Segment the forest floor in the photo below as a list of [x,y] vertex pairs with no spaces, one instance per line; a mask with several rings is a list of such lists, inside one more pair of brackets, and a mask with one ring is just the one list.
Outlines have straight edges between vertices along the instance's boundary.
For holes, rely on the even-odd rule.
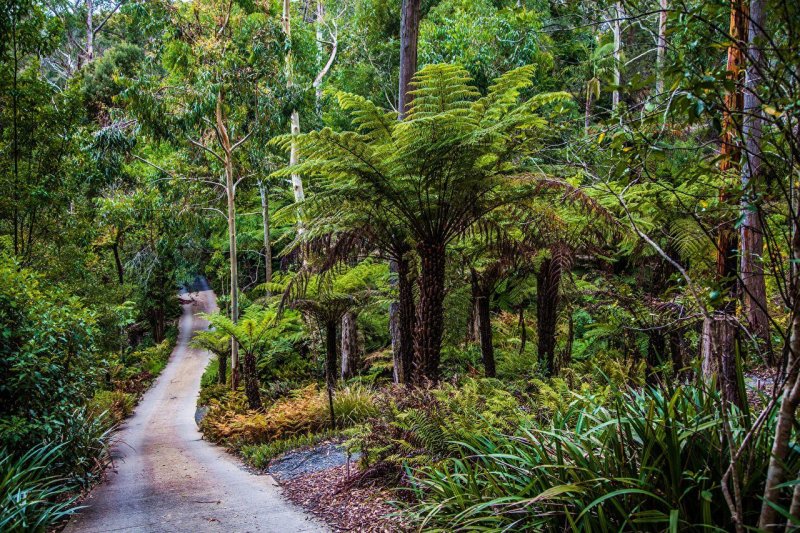
[[93,532],[119,530],[152,531],[273,531],[283,533],[326,530],[325,525],[285,500],[271,476],[253,475],[223,449],[204,441],[195,423],[194,417],[201,376],[211,356],[207,351],[188,348],[188,343],[194,331],[207,327],[207,322],[197,317],[196,313],[213,311],[217,306],[213,291],[203,291],[194,296],[194,303],[185,304],[180,324],[180,338],[167,366],[116,436],[112,452],[114,463],[107,473],[107,480],[92,491],[83,503],[87,507],[66,526],[66,532]]
[[288,452],[270,462],[268,471],[279,482],[288,498],[294,503],[311,512],[337,531],[382,532],[396,532],[405,530],[399,518],[392,516],[397,510],[387,502],[396,498],[390,490],[376,485],[366,484],[360,485],[353,482],[358,471],[356,464],[357,457],[348,457],[342,446],[334,441],[307,448]]

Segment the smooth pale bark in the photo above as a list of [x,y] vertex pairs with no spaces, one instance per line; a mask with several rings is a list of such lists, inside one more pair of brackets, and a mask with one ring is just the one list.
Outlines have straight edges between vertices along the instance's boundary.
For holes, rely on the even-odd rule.
[[[116,13],[127,0],[119,0],[107,10],[104,10],[104,16],[100,22],[96,23],[94,18],[95,6],[95,0],[85,0],[86,9],[85,28],[85,46],[83,52],[79,54],[78,61],[78,67],[85,65],[94,60],[95,56],[95,39],[97,35],[104,27],[114,13]],[[79,4],[79,2],[75,4],[76,9]]]
[[[271,283],[273,271],[272,268],[272,255],[269,224],[269,204],[268,191],[265,185],[259,179],[258,184],[261,202],[263,233],[264,258],[265,262],[265,283]],[[270,296],[270,291],[267,289],[267,295]]]
[[87,64],[94,59],[94,37],[95,33],[93,20],[94,4],[94,0],[86,0],[87,15],[86,16],[86,43],[84,55],[83,64]]
[[667,17],[669,6],[669,0],[660,0],[660,8],[657,41],[656,81],[656,94],[659,95],[663,93],[664,89],[664,67],[667,43],[666,37]]
[[417,69],[418,55],[418,42],[421,11],[421,0],[403,0],[402,5],[400,39],[401,37],[398,112],[401,119],[405,116],[413,97],[409,94],[411,81]]
[[346,380],[351,378],[358,373],[360,362],[360,353],[358,341],[358,332],[355,312],[347,312],[342,316],[341,331],[341,379]]
[[616,111],[619,105],[620,101],[621,71],[621,20],[623,16],[623,10],[621,2],[616,2],[615,17],[613,26],[614,48],[613,52],[614,62],[614,83],[615,87],[612,93],[612,111]]
[[[289,166],[292,167],[298,164],[299,158],[297,143],[295,139],[300,132],[300,121],[297,109],[291,111],[290,122],[290,132],[292,137]],[[290,0],[283,0],[283,7],[282,20],[283,30],[287,40],[291,43],[291,11]],[[304,201],[304,192],[302,180],[299,174],[292,173],[291,180],[295,203],[300,204]],[[286,58],[287,87],[291,88],[294,84],[293,65],[292,52],[290,48]],[[302,234],[303,230],[302,214],[302,210],[298,209],[297,215],[298,219],[298,234]]]
[[[223,151],[223,161],[224,165],[227,203],[227,214],[229,241],[230,282],[230,318],[234,323],[238,322],[239,309],[238,300],[238,262],[236,228],[235,185],[233,162],[232,145],[228,134],[223,111],[223,94],[219,93],[217,98],[216,113],[216,126]],[[237,341],[231,337],[231,365],[232,389],[237,390],[239,383],[239,354]]]
[[417,247],[421,267],[418,285],[420,295],[417,307],[417,316],[414,339],[414,353],[416,368],[420,381],[429,381],[435,384],[439,378],[439,367],[441,347],[444,326],[443,321],[443,305],[445,293],[445,273],[446,255],[444,243],[432,243],[420,242]]
[[[336,58],[338,50],[338,29],[334,20],[332,22],[332,29],[329,25],[329,30],[331,51],[327,60],[315,78],[312,85],[315,89],[315,93],[317,112],[319,113],[321,107],[322,87],[323,80],[330,70]],[[320,63],[323,55],[323,37],[322,26],[324,22],[325,12],[324,2],[321,0],[317,0],[316,27],[316,33],[318,52],[320,59]]]
[[[732,378],[727,374],[736,370],[736,341],[737,328],[732,316],[735,312],[738,236],[731,219],[720,224],[717,231],[717,262],[716,275],[723,297],[730,301],[705,318],[702,330],[713,337],[704,340],[701,345],[701,356],[704,368],[713,368],[715,364],[722,372],[718,384],[730,403],[741,406],[745,400],[739,393],[739,387],[727,386]],[[734,90],[725,95],[725,108],[720,153],[720,172],[727,179],[729,174],[738,174],[741,151],[738,141],[739,120],[742,115],[743,104],[744,45],[746,41],[747,15],[744,0],[736,0],[731,3],[730,30],[731,43],[728,48],[727,76],[734,84]],[[732,183],[727,183],[720,189],[719,202],[723,206],[729,203]],[[738,178],[734,186],[739,187]]]
[[759,206],[755,201],[762,177],[762,152],[761,148],[763,113],[757,91],[761,81],[761,73],[764,67],[764,58],[761,46],[766,39],[763,29],[765,24],[765,17],[763,0],[750,0],[750,11],[748,56],[750,60],[745,73],[745,84],[743,105],[744,113],[742,128],[742,134],[745,147],[745,156],[742,171],[742,188],[745,193],[742,204],[743,223],[740,228],[741,249],[740,264],[743,292],[743,304],[749,327],[755,336],[763,340],[767,348],[768,364],[773,364],[769,335],[769,321],[762,256],[764,247]]

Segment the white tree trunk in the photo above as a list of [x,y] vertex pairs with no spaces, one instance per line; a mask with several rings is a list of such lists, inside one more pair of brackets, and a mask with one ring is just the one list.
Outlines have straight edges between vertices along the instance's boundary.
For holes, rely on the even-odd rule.
[[[300,123],[299,114],[296,109],[292,111],[290,121],[291,121],[290,132],[293,138],[290,150],[290,168],[298,164],[299,158],[297,144],[294,139],[300,132]],[[299,174],[293,173],[291,176],[291,180],[295,203],[300,204],[304,201],[304,193],[302,180]],[[291,40],[291,11],[290,0],[284,0],[282,17],[283,29],[287,39]],[[292,52],[290,47],[286,60],[287,85],[290,89],[294,84]],[[298,209],[298,234],[303,233],[302,213],[301,209]]]
[[614,59],[614,83],[615,87],[612,93],[612,111],[616,111],[620,102],[621,68],[621,20],[623,16],[623,10],[621,2],[616,2],[615,15],[613,27],[614,43],[614,49],[613,53]]
[[656,95],[661,95],[664,90],[664,67],[667,43],[666,38],[667,15],[669,6],[669,0],[660,0],[659,27],[658,25],[657,48],[656,75]]
[[[267,187],[259,179],[258,185],[261,201],[263,232],[264,260],[265,260],[265,283],[270,283],[272,280],[272,258],[269,223],[269,200]],[[270,291],[267,289],[267,295],[270,296]]]

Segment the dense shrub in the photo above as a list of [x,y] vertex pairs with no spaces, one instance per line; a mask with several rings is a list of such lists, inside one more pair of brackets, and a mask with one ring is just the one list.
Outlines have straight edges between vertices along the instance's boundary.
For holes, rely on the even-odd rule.
[[101,429],[101,422],[93,419],[84,408],[97,387],[102,363],[95,350],[95,323],[93,314],[84,308],[78,300],[55,287],[46,287],[39,277],[7,260],[0,260],[0,447],[19,457],[38,443],[53,442],[63,443],[58,449],[59,461],[52,463],[62,475],[87,476],[91,471],[88,465],[96,461],[98,451],[105,447],[95,439],[104,435],[107,425]]
[[[653,389],[622,394],[611,405],[590,395],[579,396],[567,410],[555,414],[549,423],[538,423],[532,417],[520,431],[467,436],[459,441],[456,456],[440,463],[412,470],[413,490],[418,503],[408,507],[408,516],[422,527],[451,530],[525,529],[566,530],[674,530],[710,527],[731,529],[731,518],[719,483],[729,465],[730,449],[717,394],[689,386],[672,391]],[[775,417],[774,411],[765,428],[755,439],[739,465],[745,519],[749,522],[759,512]],[[743,416],[735,412],[729,415],[734,448],[742,443],[746,431]],[[790,459],[790,471],[797,472],[800,455],[795,449]]]
[[61,446],[37,446],[18,456],[11,455],[7,450],[0,449],[0,531],[45,531],[77,509],[74,507],[75,497],[64,497],[65,493],[73,487],[65,480],[50,474],[61,454]]
[[[247,445],[262,444],[331,429],[327,396],[315,383],[304,388],[296,390],[288,397],[278,399],[264,411],[252,411],[247,409],[244,397],[238,393],[231,393],[221,400],[211,400],[209,412],[201,423],[201,430],[211,440],[223,443],[232,448],[240,448]],[[353,425],[376,413],[373,394],[364,386],[352,386],[336,392],[334,398],[334,410],[337,414],[337,427],[341,428]]]
[[352,450],[362,452],[362,464],[367,467],[376,466],[385,472],[391,471],[399,475],[404,464],[418,465],[435,463],[457,452],[459,447],[456,443],[471,436],[487,435],[497,431],[512,431],[518,424],[523,413],[516,398],[501,388],[495,380],[484,379],[478,380],[466,379],[460,388],[446,384],[438,388],[412,388],[396,387],[385,390],[377,397],[378,414],[368,420],[368,428],[347,443]]

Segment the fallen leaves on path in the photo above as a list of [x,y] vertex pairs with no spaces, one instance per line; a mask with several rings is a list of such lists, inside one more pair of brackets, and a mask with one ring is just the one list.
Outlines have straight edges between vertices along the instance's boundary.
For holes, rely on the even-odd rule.
[[[396,498],[388,489],[373,486],[353,487],[347,485],[347,465],[340,466],[301,476],[282,483],[284,492],[292,502],[308,510],[325,521],[337,531],[356,531],[370,533],[408,531],[399,518],[391,515],[396,512],[395,508],[386,502]],[[351,475],[356,470],[351,467]]]

